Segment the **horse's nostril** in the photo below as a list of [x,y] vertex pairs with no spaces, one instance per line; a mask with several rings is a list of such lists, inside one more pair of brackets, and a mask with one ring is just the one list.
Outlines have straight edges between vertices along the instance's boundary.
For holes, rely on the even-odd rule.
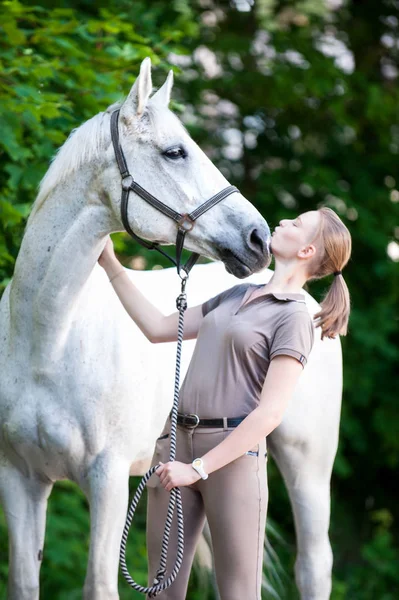
[[259,250],[263,255],[268,249],[268,241],[270,236],[270,232],[261,232],[256,228],[251,231],[250,237],[250,244],[255,250]]

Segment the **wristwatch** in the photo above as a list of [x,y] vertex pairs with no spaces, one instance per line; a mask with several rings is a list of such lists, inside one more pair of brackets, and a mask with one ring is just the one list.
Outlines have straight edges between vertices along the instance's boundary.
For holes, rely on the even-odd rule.
[[203,460],[200,458],[195,458],[192,463],[192,467],[196,470],[203,480],[205,480],[208,478],[208,474],[206,472],[205,473]]

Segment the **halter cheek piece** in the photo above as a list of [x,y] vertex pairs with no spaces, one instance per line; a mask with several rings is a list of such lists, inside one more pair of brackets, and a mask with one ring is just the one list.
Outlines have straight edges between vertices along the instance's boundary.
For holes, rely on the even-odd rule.
[[[112,112],[111,119],[111,137],[116,159],[122,180],[121,207],[121,214],[123,225],[132,238],[139,242],[141,245],[150,250],[156,250],[173,262],[177,268],[178,273],[180,277],[180,269],[183,268],[187,275],[199,257],[199,253],[192,253],[190,257],[184,265],[181,265],[181,255],[184,244],[185,236],[187,232],[191,231],[195,224],[196,219],[231,194],[240,191],[234,186],[228,186],[210,198],[189,214],[185,213],[181,214],[166,205],[151,194],[136,182],[133,177],[129,172],[123,151],[119,141],[119,128],[118,126],[119,110]],[[176,222],[177,226],[176,251],[176,260],[160,248],[158,243],[145,240],[136,235],[131,228],[128,219],[128,205],[130,190],[135,193],[158,210]]]

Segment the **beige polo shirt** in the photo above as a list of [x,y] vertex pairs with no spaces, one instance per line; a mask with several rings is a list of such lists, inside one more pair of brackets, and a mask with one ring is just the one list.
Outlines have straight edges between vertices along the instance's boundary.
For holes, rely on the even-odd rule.
[[204,317],[199,330],[196,344],[188,370],[180,390],[179,412],[196,414],[203,418],[236,417],[246,416],[258,406],[261,392],[270,362],[276,355],[289,355],[298,360],[304,368],[313,345],[314,333],[312,318],[308,312],[303,294],[285,293],[267,293],[245,303],[252,291],[263,286],[246,283],[232,287],[203,303],[202,310]]

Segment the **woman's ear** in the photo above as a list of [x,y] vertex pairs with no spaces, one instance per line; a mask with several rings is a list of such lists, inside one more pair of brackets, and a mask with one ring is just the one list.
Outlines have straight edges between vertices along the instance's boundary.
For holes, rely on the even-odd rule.
[[304,247],[300,250],[298,252],[298,257],[302,258],[307,259],[314,257],[316,253],[316,247],[312,244],[309,245]]

